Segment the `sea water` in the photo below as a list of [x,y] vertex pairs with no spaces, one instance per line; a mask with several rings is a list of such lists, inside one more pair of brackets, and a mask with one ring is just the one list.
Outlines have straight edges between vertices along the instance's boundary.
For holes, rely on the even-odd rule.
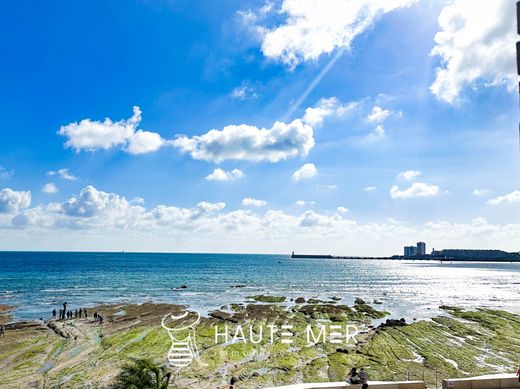
[[[328,299],[335,297],[342,298],[341,304],[351,305],[357,296],[371,303],[375,300],[383,303],[375,308],[390,311],[395,318],[404,317],[408,320],[430,317],[440,313],[439,305],[451,305],[470,308],[489,307],[500,309],[520,308],[520,263],[450,262],[329,259],[293,259],[285,255],[116,253],[22,252],[0,252],[0,304],[15,305],[14,319],[48,318],[53,308],[59,309],[65,300],[71,309],[109,303],[140,303],[148,301],[184,304],[205,313],[231,303],[244,303],[249,295],[266,294],[287,297],[287,303],[298,297]],[[186,284],[186,290],[177,288]]]

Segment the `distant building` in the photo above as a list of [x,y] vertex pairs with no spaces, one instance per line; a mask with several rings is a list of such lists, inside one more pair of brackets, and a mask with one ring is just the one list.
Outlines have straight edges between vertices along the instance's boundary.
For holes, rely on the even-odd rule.
[[409,257],[416,256],[417,254],[417,247],[415,246],[405,246],[404,249],[404,255],[405,257]]
[[418,242],[417,245],[417,255],[423,256],[426,255],[426,243],[424,242]]

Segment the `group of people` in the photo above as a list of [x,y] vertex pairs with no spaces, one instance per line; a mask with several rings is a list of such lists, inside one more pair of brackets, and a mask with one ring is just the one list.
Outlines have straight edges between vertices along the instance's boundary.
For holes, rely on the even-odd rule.
[[348,375],[347,379],[347,383],[356,385],[360,384],[362,385],[361,389],[365,389],[369,388],[368,383],[368,375],[367,371],[363,368],[362,367],[358,373],[357,368],[353,367],[355,368],[352,368]]
[[[88,319],[88,314],[86,308],[81,308],[73,310],[67,310],[67,302],[63,302],[63,308],[59,310],[58,315],[58,319],[61,320],[76,318],[82,318],[83,316]],[[53,319],[57,318],[57,313],[56,309],[53,309],[52,314]]]
[[94,314],[94,318],[99,324],[103,324],[103,316],[97,313],[97,310]]
[[[59,317],[60,320],[76,318],[82,318],[83,316],[88,319],[88,314],[86,308],[80,308],[78,309],[80,310],[76,309],[74,311],[70,310],[66,311],[62,309],[60,309],[58,313]],[[52,314],[53,318],[56,318],[57,313],[55,308],[54,310],[53,308]]]
[[[68,303],[64,302],[62,307],[57,313],[56,309],[53,309],[52,314],[53,319],[64,320],[66,319],[81,318],[83,317],[87,319],[88,317],[88,313],[86,308],[81,308],[73,310],[67,308]],[[94,318],[99,324],[103,324],[103,316],[97,313],[97,310],[94,314]]]

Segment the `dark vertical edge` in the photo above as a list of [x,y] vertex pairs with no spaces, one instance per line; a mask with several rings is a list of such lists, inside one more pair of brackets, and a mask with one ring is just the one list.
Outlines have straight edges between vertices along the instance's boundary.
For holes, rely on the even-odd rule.
[[517,19],[517,33],[520,34],[520,1],[517,1],[516,5]]
[[516,50],[517,68],[517,72],[519,76],[520,74],[520,42],[517,42],[516,45]]

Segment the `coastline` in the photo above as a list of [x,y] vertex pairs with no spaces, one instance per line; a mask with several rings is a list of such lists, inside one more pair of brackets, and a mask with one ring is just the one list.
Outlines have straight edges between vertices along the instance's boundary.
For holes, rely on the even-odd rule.
[[[197,387],[202,389],[224,384],[234,375],[240,379],[240,388],[256,388],[304,382],[342,381],[349,367],[365,366],[372,379],[390,380],[411,374],[425,376],[430,383],[437,370],[447,377],[464,377],[471,374],[503,372],[509,369],[504,352],[513,360],[520,357],[520,350],[502,350],[502,338],[513,338],[520,342],[520,316],[503,311],[483,309],[466,311],[453,307],[442,307],[445,314],[428,320],[384,321],[388,314],[373,307],[360,299],[348,306],[328,301],[301,301],[296,307],[288,308],[278,305],[274,300],[281,296],[256,296],[252,303],[229,305],[202,318],[196,332],[202,360],[208,366],[202,367],[195,364],[176,372],[176,388]],[[168,335],[160,325],[160,320],[165,314],[182,312],[185,307],[180,305],[143,303],[139,304],[100,305],[89,310],[89,319],[57,320],[10,323],[7,327],[6,337],[0,340],[6,346],[0,354],[0,380],[9,388],[47,383],[60,385],[65,388],[94,386],[107,387],[117,374],[123,363],[133,357],[150,357],[161,364],[165,364],[169,343]],[[303,338],[295,332],[295,345],[244,342],[213,344],[212,325],[227,326],[233,329],[240,325],[291,322],[299,329],[306,325],[315,325],[321,321],[342,325],[355,323],[364,329],[356,344],[333,345],[325,343],[307,347]],[[106,321],[101,325],[91,318],[93,310],[103,315]],[[489,340],[490,331],[496,334],[497,340]],[[376,319],[384,323],[376,327],[372,325]],[[500,360],[497,353],[503,354]]]

